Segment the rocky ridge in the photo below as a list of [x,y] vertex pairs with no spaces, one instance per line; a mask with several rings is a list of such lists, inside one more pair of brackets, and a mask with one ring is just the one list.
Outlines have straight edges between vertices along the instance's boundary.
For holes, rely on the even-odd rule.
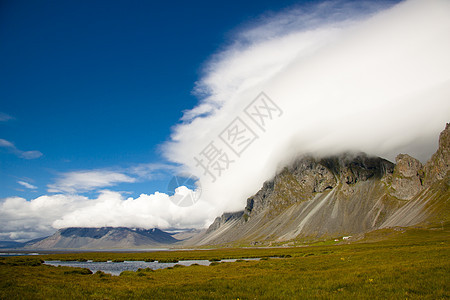
[[319,158],[311,156],[302,157],[281,171],[271,180],[264,183],[262,188],[253,196],[248,198],[245,210],[235,213],[229,213],[217,218],[207,231],[191,240],[190,244],[219,244],[236,242],[263,241],[282,241],[299,238],[349,235],[362,233],[381,228],[400,226],[410,226],[448,220],[450,194],[449,189],[450,182],[449,177],[450,124],[446,124],[445,130],[440,134],[438,150],[424,166],[416,159],[406,154],[398,154],[395,164],[381,158],[368,156],[363,153],[356,154],[346,153],[338,156]]

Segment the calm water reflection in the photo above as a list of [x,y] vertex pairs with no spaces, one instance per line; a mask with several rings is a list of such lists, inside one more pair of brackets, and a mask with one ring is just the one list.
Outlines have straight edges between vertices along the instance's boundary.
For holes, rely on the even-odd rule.
[[[123,271],[136,271],[140,268],[163,269],[163,268],[172,267],[177,264],[188,266],[194,264],[205,265],[209,265],[211,262],[207,260],[187,260],[183,261],[179,261],[178,263],[163,263],[155,262],[135,261],[113,262],[110,261],[106,262],[97,262],[89,261],[85,262],[71,261],[45,261],[45,264],[55,266],[61,266],[76,267],[87,268],[94,272],[101,271],[115,275],[119,275]],[[232,262],[236,261],[236,259],[226,259],[222,262]],[[244,259],[247,260],[256,260],[254,259]]]

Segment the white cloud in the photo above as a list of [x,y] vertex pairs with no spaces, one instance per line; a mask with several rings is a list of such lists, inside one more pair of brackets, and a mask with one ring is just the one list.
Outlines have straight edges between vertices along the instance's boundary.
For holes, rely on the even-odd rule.
[[[81,208],[66,214],[61,218],[55,221],[52,225],[56,228],[83,226],[84,227],[120,226],[131,227],[150,228],[157,227],[162,229],[173,228],[195,228],[203,227],[212,220],[217,212],[206,202],[198,202],[194,205],[189,207],[179,207],[172,202],[169,195],[157,192],[151,195],[142,194],[137,199],[130,198],[124,199],[120,193],[109,191],[103,191],[97,199],[93,200],[87,205]],[[180,197],[179,193],[185,196],[187,188],[183,188],[171,197]]]
[[178,167],[173,165],[160,163],[142,163],[144,164],[139,164],[131,167],[127,169],[127,173],[138,176],[139,180],[149,180],[161,175],[163,173],[168,172],[166,171],[172,172],[176,171]]
[[77,193],[95,190],[100,188],[109,187],[119,183],[131,183],[136,181],[136,179],[125,174],[118,172],[106,170],[85,170],[81,171],[75,171],[62,174],[60,178],[58,178],[54,184],[48,184],[48,192],[55,193],[61,192],[72,193]]
[[20,151],[19,149],[20,153],[19,156],[25,159],[35,159],[41,157],[43,154],[39,151]]
[[[142,194],[137,198],[125,198],[118,192],[103,190],[97,198],[93,199],[77,195],[67,195],[59,194],[42,196],[28,201],[24,198],[14,197],[0,200],[0,240],[7,240],[11,239],[23,241],[52,234],[59,228],[72,227],[92,227],[111,226],[115,227],[124,226],[128,227],[149,228],[157,227],[162,229],[173,228],[202,228],[212,221],[218,212],[208,203],[200,201],[189,207],[180,207],[174,204],[168,195],[157,192],[151,195]],[[184,187],[171,197],[178,197],[192,191]]]
[[18,157],[26,159],[35,159],[41,157],[43,154],[39,151],[34,151],[36,150],[30,151],[24,151],[17,148],[12,142],[2,139],[0,139],[0,147],[6,148],[7,149]]
[[60,174],[53,184],[47,185],[49,193],[80,193],[102,189],[102,188],[114,186],[121,183],[131,183],[151,180],[157,177],[166,176],[172,174],[177,171],[179,167],[172,164],[156,163],[143,163],[124,168],[101,169],[87,170],[81,170],[68,172]]
[[24,241],[52,234],[56,230],[52,227],[52,223],[59,218],[65,213],[76,209],[89,200],[85,197],[80,196],[56,195],[50,196],[42,196],[30,201],[19,197],[13,197],[0,200],[0,240],[15,240]]
[[[310,8],[305,13],[298,9],[265,19],[263,23],[240,34],[237,41],[224,51],[213,56],[195,90],[203,97],[197,107],[185,113],[181,124],[175,127],[171,141],[165,145],[164,152],[168,159],[181,164],[190,172],[200,178],[203,191],[202,198],[222,211],[239,210],[243,208],[247,197],[253,194],[261,187],[263,182],[273,176],[280,165],[302,153],[330,154],[346,151],[361,151],[391,159],[398,153],[405,152],[426,161],[436,149],[438,136],[450,115],[450,2],[445,0],[410,0],[367,17],[366,13],[374,9],[352,1],[353,9],[345,8],[336,12],[340,18],[325,19],[321,17],[322,7]],[[244,109],[262,90],[284,110],[282,117],[272,122],[265,132],[255,130],[260,137],[238,158],[228,150],[228,154],[234,161],[215,183],[193,160],[213,140],[227,152],[227,148],[217,137],[236,116],[241,116]],[[339,8],[328,3],[328,13]]]
[[354,2],[342,0],[337,0],[333,1],[325,1],[307,4],[303,4],[300,6],[287,8],[283,11],[276,13],[269,13],[259,17],[258,23],[250,26],[245,30],[239,31],[234,47],[238,44],[242,45],[251,44],[275,38],[302,30],[313,30],[317,28],[323,27],[324,23],[338,25],[349,24],[365,18],[392,5],[394,1],[360,1]]
[[15,148],[14,144],[6,140],[2,139],[0,139],[0,147],[11,148]]
[[17,183],[25,187],[25,188],[32,189],[37,189],[37,187],[27,182],[23,181],[17,181]]
[[0,122],[4,122],[14,119],[13,117],[5,113],[0,112]]

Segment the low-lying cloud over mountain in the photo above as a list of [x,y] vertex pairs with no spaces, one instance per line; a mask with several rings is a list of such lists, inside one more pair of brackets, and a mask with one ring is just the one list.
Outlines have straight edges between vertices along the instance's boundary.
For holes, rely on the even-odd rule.
[[[197,106],[186,112],[182,121],[174,130],[171,142],[166,144],[165,153],[170,160],[184,165],[187,171],[198,176],[201,182],[203,199],[224,211],[236,211],[243,207],[247,198],[267,180],[274,176],[278,168],[300,154],[309,153],[328,155],[346,151],[361,151],[393,160],[397,153],[408,153],[425,162],[437,148],[437,136],[450,115],[450,2],[442,0],[409,0],[380,11],[362,1],[341,7],[339,2],[329,2],[305,9],[289,11],[264,19],[263,23],[246,30],[224,51],[213,56],[197,86],[197,92],[204,96]],[[262,91],[273,101],[259,99],[252,102]],[[340,17],[325,18],[320,13],[325,6],[328,12],[324,15]],[[306,20],[298,23],[292,20]]]

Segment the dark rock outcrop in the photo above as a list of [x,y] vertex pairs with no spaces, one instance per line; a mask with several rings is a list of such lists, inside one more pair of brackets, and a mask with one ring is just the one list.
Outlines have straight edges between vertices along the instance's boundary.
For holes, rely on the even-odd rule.
[[216,218],[214,222],[210,225],[207,231],[207,233],[211,232],[216,230],[226,223],[235,220],[240,220],[243,215],[243,211],[239,211],[241,212],[227,213],[222,214],[222,216]]
[[424,178],[425,176],[424,185],[428,186],[435,182],[439,180],[443,180],[448,174],[450,162],[450,123],[447,123],[444,131],[440,133],[439,141],[439,145],[438,149],[431,158],[426,164],[424,168]]
[[351,187],[357,183],[366,181],[370,179],[380,179],[387,174],[392,174],[394,169],[394,164],[386,160],[379,158],[369,157],[363,153],[356,155],[346,153],[345,155],[318,159],[316,159],[310,156],[302,158],[294,162],[291,166],[287,167],[272,180],[264,183],[263,188],[247,200],[247,205],[244,211],[247,216],[251,217],[268,208],[271,210],[272,214],[276,214],[292,204],[304,201],[310,199],[317,193],[321,193],[335,188],[336,186],[341,185],[341,192],[345,194],[350,194],[355,190]]
[[406,154],[399,154],[396,158],[396,164],[393,175],[391,181],[391,195],[404,200],[410,200],[421,191],[425,188],[422,184],[423,176],[423,167],[421,163],[416,159]]

